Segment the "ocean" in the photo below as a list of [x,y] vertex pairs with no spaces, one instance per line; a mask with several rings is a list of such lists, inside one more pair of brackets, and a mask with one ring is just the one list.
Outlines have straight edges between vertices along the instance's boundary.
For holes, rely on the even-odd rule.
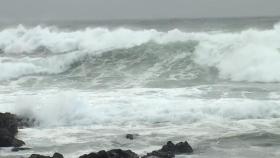
[[[66,158],[76,158],[81,155],[105,149],[130,149],[141,155],[159,148],[169,140],[175,142],[188,141],[194,149],[193,155],[181,155],[176,157],[197,158],[279,158],[280,154],[280,17],[271,18],[233,18],[187,19],[129,20],[77,21],[24,21],[20,22],[10,21],[0,21],[0,112],[10,112],[37,120],[34,127],[21,129],[18,136],[31,150],[11,152],[10,148],[0,149],[0,158],[27,157],[33,153],[51,155],[55,152],[63,153]],[[139,135],[133,141],[125,138],[127,133]]]

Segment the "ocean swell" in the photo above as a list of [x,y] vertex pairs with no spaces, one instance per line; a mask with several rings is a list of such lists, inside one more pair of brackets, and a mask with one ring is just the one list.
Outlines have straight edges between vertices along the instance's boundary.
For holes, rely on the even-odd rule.
[[[269,30],[261,30],[251,29],[238,32],[184,32],[177,29],[171,30],[167,32],[162,32],[155,30],[134,30],[126,28],[120,28],[111,30],[104,28],[89,28],[73,31],[62,30],[54,27],[38,27],[28,28],[21,25],[15,28],[8,28],[0,31],[0,51],[1,49],[0,64],[0,81],[7,81],[33,75],[58,75],[62,73],[70,72],[73,75],[83,68],[86,76],[79,74],[79,76],[97,78],[96,74],[104,74],[110,77],[114,76],[112,72],[124,78],[131,78],[135,72],[148,80],[155,82],[160,79],[176,81],[183,81],[206,78],[213,78],[213,74],[219,79],[233,81],[260,82],[280,82],[280,71],[278,71],[280,58],[279,47],[280,49],[280,26],[276,24],[274,28]],[[212,73],[213,70],[218,73]],[[100,67],[104,67],[103,71]]]

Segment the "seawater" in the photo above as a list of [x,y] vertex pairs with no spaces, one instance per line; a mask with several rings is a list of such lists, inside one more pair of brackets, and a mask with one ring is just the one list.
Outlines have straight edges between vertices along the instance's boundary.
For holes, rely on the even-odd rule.
[[[279,18],[188,19],[148,20],[94,21],[52,21],[34,22],[30,21],[20,22],[0,22],[0,111],[14,113],[36,119],[36,127],[21,129],[18,137],[26,142],[32,150],[13,153],[6,149],[0,150],[1,157],[7,157],[28,156],[33,153],[50,155],[54,152],[61,152],[67,157],[77,157],[83,154],[100,150],[116,148],[130,149],[140,154],[144,154],[160,147],[169,140],[176,142],[188,140],[195,150],[194,154],[180,157],[207,158],[227,157],[246,158],[279,157],[280,135],[280,70],[280,29]],[[140,136],[132,141],[124,139],[126,133],[136,133]]]

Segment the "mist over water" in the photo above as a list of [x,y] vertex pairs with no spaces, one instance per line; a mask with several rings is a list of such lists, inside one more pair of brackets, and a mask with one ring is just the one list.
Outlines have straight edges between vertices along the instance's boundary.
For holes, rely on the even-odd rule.
[[[89,152],[103,149],[120,148],[127,148],[143,154],[160,146],[168,140],[177,141],[188,140],[193,146],[195,150],[193,157],[218,157],[222,154],[228,157],[278,157],[280,125],[280,88],[280,63],[280,25],[277,18],[247,18],[243,19],[207,19],[185,20],[181,19],[136,21],[62,22],[45,22],[41,25],[34,25],[30,22],[25,22],[20,25],[2,22],[0,33],[0,112],[10,112],[36,119],[36,127],[21,130],[20,136],[32,147],[32,151],[13,153],[1,149],[0,154],[6,156],[25,156],[33,152],[42,153],[50,153],[54,150],[64,153],[68,157],[74,157]],[[127,142],[123,136],[128,133],[137,133],[141,136],[133,142]]]

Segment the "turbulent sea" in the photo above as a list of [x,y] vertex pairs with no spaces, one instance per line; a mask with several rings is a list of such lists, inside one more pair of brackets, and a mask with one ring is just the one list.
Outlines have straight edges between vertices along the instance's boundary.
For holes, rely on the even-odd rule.
[[[53,21],[37,23],[32,21],[22,22],[0,22],[0,112],[10,112],[36,119],[36,127],[20,129],[19,136],[32,150],[11,153],[9,148],[0,150],[0,157],[6,158],[23,156],[27,157],[33,153],[51,155],[56,151],[64,154],[66,158],[74,158],[80,155],[104,149],[106,150],[115,148],[130,149],[139,154],[143,154],[159,148],[169,140],[176,142],[187,140],[194,149],[194,155],[183,155],[177,157],[197,158],[280,158],[280,18],[260,18],[226,19],[205,19],[137,20],[107,21]],[[134,141],[124,139],[127,133],[140,134]]]

